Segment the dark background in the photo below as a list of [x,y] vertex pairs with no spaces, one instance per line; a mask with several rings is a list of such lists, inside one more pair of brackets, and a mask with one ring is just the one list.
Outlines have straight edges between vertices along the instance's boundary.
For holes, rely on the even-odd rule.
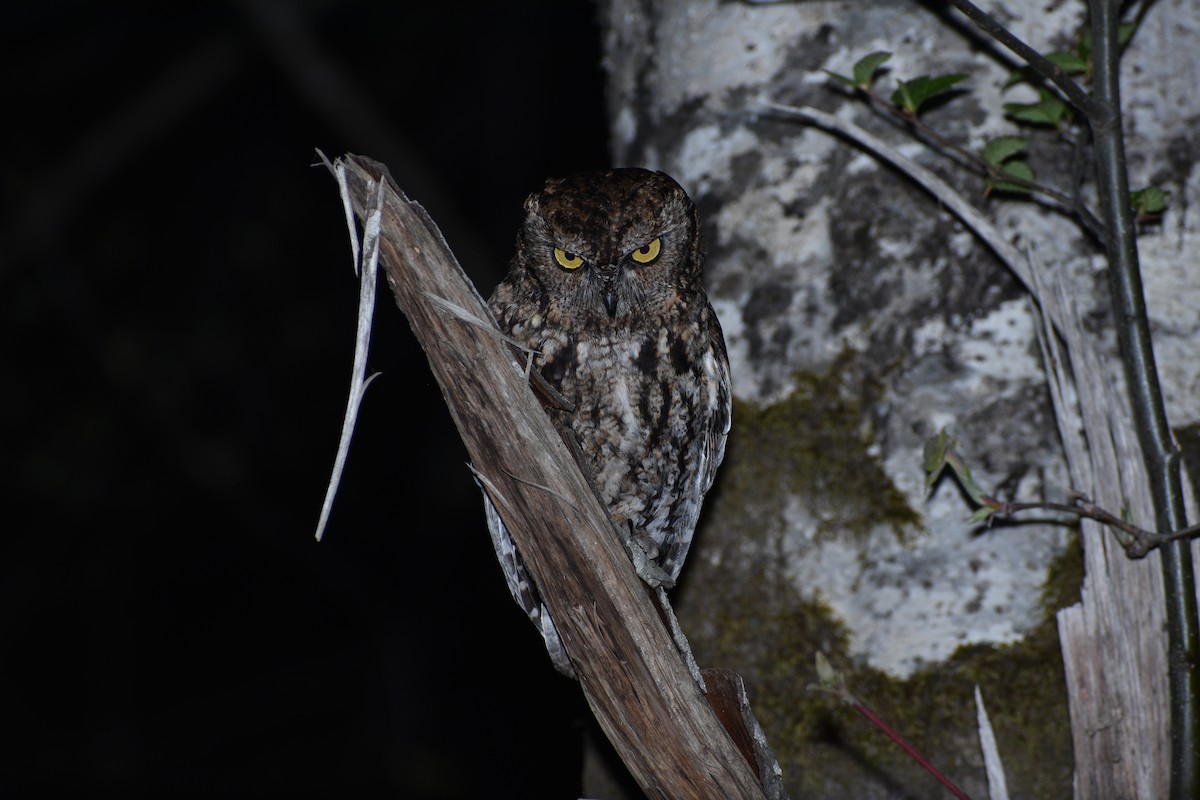
[[577,685],[555,674],[532,627],[507,595],[460,444],[416,340],[385,289],[379,300],[369,370],[383,372],[369,390],[325,542],[312,536],[334,453],[350,375],[357,291],[336,185],[313,153],[359,152],[388,163],[401,188],[425,204],[485,296],[506,268],[524,200],[546,177],[607,165],[597,13],[592,3],[537,0],[452,4],[360,2],[231,2],[129,5],[42,2],[6,9],[3,36],[5,158],[0,223],[5,489],[7,524],[0,525],[0,711],[8,742],[0,759],[0,796],[118,790],[126,796],[378,795],[410,798],[577,797],[580,730],[587,715]]

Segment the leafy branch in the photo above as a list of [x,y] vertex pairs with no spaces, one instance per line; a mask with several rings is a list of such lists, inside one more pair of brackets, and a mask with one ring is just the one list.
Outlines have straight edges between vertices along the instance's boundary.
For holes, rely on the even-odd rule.
[[1170,542],[1200,537],[1200,524],[1165,533],[1160,533],[1139,527],[1092,502],[1083,494],[1072,492],[1068,503],[1042,501],[1016,502],[1000,500],[985,492],[975,480],[969,467],[957,451],[957,440],[944,430],[926,442],[924,450],[924,467],[926,475],[926,488],[930,490],[942,474],[949,469],[977,508],[970,518],[970,522],[991,524],[994,519],[1010,517],[1016,513],[1035,510],[1065,513],[1094,520],[1110,527],[1129,558],[1138,559]]
[[[1014,74],[1013,83],[1028,82],[1040,93],[1036,103],[1006,104],[1005,113],[1018,124],[1053,128],[1072,145],[1071,194],[1050,194],[1030,185],[1031,199],[1072,216],[1085,232],[1103,243],[1107,258],[1112,306],[1129,393],[1133,421],[1155,511],[1155,528],[1168,534],[1145,531],[1082,498],[1068,509],[1079,516],[1090,516],[1111,527],[1133,558],[1157,548],[1161,555],[1167,637],[1168,690],[1171,712],[1170,745],[1170,797],[1200,797],[1200,625],[1191,552],[1185,539],[1197,535],[1188,525],[1183,502],[1180,457],[1168,424],[1154,356],[1136,246],[1137,224],[1157,219],[1165,207],[1165,194],[1153,187],[1131,192],[1126,172],[1118,72],[1120,55],[1154,0],[1142,0],[1133,23],[1122,23],[1119,16],[1129,8],[1117,0],[1089,0],[1089,24],[1072,52],[1043,56],[968,0],[950,1],[989,36],[1023,58],[1029,67]],[[900,119],[915,137],[961,164],[978,171],[983,159],[988,192],[1024,186],[1030,177],[1014,164],[1021,162],[1026,143],[1018,137],[985,146],[986,155],[970,153],[939,136],[918,118],[925,100],[945,93],[959,81],[921,82],[889,103],[874,90],[874,79],[890,54],[874,53],[856,63],[853,77],[833,76],[869,101],[871,107],[891,119]],[[962,461],[953,455],[942,461],[936,454],[931,461],[939,474],[946,466],[961,465],[956,472],[987,518],[1030,508],[997,502],[976,486]],[[1112,733],[1097,737],[1075,733],[1076,759],[1094,760],[1121,742]],[[813,110],[769,105],[771,110],[843,133],[848,129],[837,118]],[[1094,686],[1082,669],[1068,679],[1076,702],[1085,708]],[[1109,686],[1135,703],[1138,687],[1156,675],[1138,675],[1134,681]],[[1088,167],[1092,167],[1098,199],[1095,213],[1084,200],[1082,189]],[[1118,771],[1096,769],[1087,772],[1087,782],[1092,790],[1118,777]],[[1098,620],[1077,626],[1091,635],[1104,635],[1105,625]],[[1160,732],[1141,725],[1135,733],[1156,738]],[[1124,579],[1114,581],[1106,591],[1120,591]],[[850,138],[861,143],[870,137],[861,133]],[[1074,131],[1076,114],[1086,126]],[[998,253],[1007,252],[1006,243],[995,243]],[[905,171],[914,176],[919,170],[911,164]],[[1042,311],[1052,319],[1053,303]]]
[[899,80],[890,98],[886,98],[875,88],[876,78],[892,54],[880,51],[868,54],[854,64],[851,77],[828,71],[829,76],[863,96],[877,112],[907,126],[922,139],[986,180],[985,192],[1004,191],[1027,195],[1036,192],[1052,200],[1057,209],[1067,211],[1071,209],[1071,200],[1066,194],[1037,182],[1027,164],[1014,157],[1026,149],[1028,141],[1020,137],[1002,137],[999,145],[990,142],[981,153],[975,153],[947,139],[920,119],[921,110],[931,101],[949,94],[967,77],[958,73],[934,76],[922,76],[909,80]]
[[[1030,197],[1059,212],[1074,218],[1098,241],[1105,237],[1103,225],[1080,199],[1077,184],[1071,193],[1038,181],[1025,157],[1030,142],[1026,137],[1012,135],[1000,136],[988,142],[980,152],[974,152],[952,141],[921,120],[921,111],[931,101],[953,93],[966,76],[959,73],[920,77],[899,81],[888,99],[876,87],[876,81],[892,54],[882,50],[865,55],[853,65],[850,77],[826,70],[826,74],[854,92],[862,95],[876,112],[908,127],[917,137],[983,179],[985,196],[997,192]],[[1058,94],[1039,82],[1040,76],[1030,67],[1024,67],[1011,74],[1004,88],[1030,82],[1038,87],[1039,99],[1031,103],[1007,103],[1004,107],[1006,115],[1018,124],[1053,128],[1069,143],[1078,143],[1078,134],[1072,132],[1073,107]],[[1068,77],[1090,77],[1092,70],[1090,37],[1084,35],[1075,50],[1052,53],[1044,58]],[[1166,207],[1164,191],[1151,186],[1130,194],[1130,203],[1140,223],[1157,221]],[[1136,25],[1130,23],[1121,27],[1125,38],[1131,37]]]
[[[1097,188],[1112,306],[1137,436],[1155,510],[1155,524],[1160,530],[1181,531],[1188,529],[1180,471],[1180,455],[1168,422],[1151,339],[1136,242],[1137,223],[1164,199],[1152,193],[1136,196],[1130,189],[1127,176],[1119,79],[1120,54],[1145,15],[1151,0],[1142,0],[1132,28],[1120,21],[1126,5],[1118,0],[1089,0],[1087,51],[1092,92],[1087,92],[1064,68],[1042,55],[969,0],[949,1],[987,34],[1020,57],[1084,116],[1091,134]],[[1170,794],[1171,798],[1200,797],[1200,610],[1197,605],[1193,559],[1188,543],[1168,536],[1157,545],[1161,554],[1167,635],[1168,691],[1171,710],[1170,753]],[[1081,201],[1079,218],[1086,227],[1087,214]]]

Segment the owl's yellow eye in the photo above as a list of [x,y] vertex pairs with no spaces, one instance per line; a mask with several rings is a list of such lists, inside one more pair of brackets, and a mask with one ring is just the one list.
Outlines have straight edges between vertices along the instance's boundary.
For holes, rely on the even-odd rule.
[[629,256],[636,262],[642,264],[648,264],[654,261],[660,255],[662,243],[660,238],[656,238],[632,252]]
[[584,261],[581,257],[577,255],[556,247],[553,252],[556,262],[562,267],[569,270],[573,270],[582,266]]

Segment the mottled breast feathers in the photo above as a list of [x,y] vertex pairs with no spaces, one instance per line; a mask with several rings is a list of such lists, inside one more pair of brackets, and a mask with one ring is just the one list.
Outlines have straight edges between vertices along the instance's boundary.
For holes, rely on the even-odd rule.
[[[655,561],[673,579],[678,576],[690,546],[702,503],[722,459],[730,421],[731,394],[728,362],[720,325],[701,285],[703,246],[696,208],[681,187],[666,174],[639,169],[620,169],[549,181],[525,202],[525,216],[509,271],[488,302],[504,332],[536,353],[534,363],[546,380],[576,406],[568,421],[578,441],[582,464],[615,521],[656,548]],[[513,595],[542,631],[555,666],[571,675],[570,661],[501,520],[488,502],[489,528]]]

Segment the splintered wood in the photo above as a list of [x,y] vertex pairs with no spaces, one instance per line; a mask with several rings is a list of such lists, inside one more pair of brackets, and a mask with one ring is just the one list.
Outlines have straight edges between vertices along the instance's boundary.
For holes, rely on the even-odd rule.
[[[365,216],[379,180],[384,182],[380,261],[396,299],[424,349],[476,471],[517,544],[567,646],[593,713],[639,785],[652,798],[764,798],[760,783],[722,727],[686,667],[600,504],[530,387],[524,370],[427,214],[395,187],[383,166],[356,155],[339,160],[345,167],[356,215]],[[480,653],[479,671],[487,671],[489,654]]]

